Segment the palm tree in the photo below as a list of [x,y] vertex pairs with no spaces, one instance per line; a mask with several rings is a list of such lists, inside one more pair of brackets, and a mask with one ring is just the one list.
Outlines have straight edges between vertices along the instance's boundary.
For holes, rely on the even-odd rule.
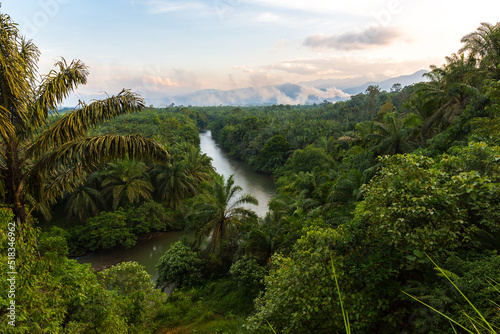
[[177,208],[182,200],[189,194],[194,194],[196,191],[197,181],[190,173],[185,162],[186,161],[173,161],[166,165],[157,165],[152,172],[155,182],[155,190],[157,195],[160,200],[165,201],[173,208]]
[[101,193],[98,189],[91,187],[86,183],[78,186],[71,192],[66,200],[66,204],[65,209],[68,217],[71,218],[78,219],[79,221],[83,221],[89,217],[96,216],[104,205]]
[[258,216],[251,210],[241,206],[247,204],[259,205],[257,199],[248,193],[236,198],[237,194],[242,191],[242,187],[234,185],[233,174],[226,181],[224,176],[216,175],[212,183],[204,183],[203,186],[205,191],[200,197],[198,202],[190,216],[190,219],[197,230],[197,242],[199,246],[205,237],[209,237],[208,250],[214,252],[218,251],[223,240],[228,238],[232,229],[239,225],[246,220],[254,219]]
[[186,155],[187,171],[192,178],[198,182],[209,181],[211,177],[211,172],[215,172],[211,162],[213,159],[205,154],[202,154],[200,149],[192,145],[187,149]]
[[486,69],[491,75],[496,80],[500,79],[500,70],[499,66],[500,62],[500,22],[494,25],[487,23],[481,23],[481,26],[476,31],[462,37],[461,41],[464,45],[459,52],[461,53],[468,52],[480,62],[480,67]]
[[328,208],[340,204],[344,204],[348,203],[352,201],[359,201],[361,198],[361,193],[360,189],[363,183],[363,173],[357,169],[353,169],[341,173],[332,187],[329,195],[328,196]]
[[124,160],[108,164],[109,168],[104,175],[104,180],[102,181],[103,195],[106,198],[112,203],[112,209],[117,210],[119,206],[125,206],[129,204],[137,204],[142,200],[151,200],[153,188],[146,174],[147,168],[144,163],[131,160]]
[[103,100],[95,100],[88,104],[82,102],[73,110],[65,114],[49,125],[49,116],[77,86],[87,82],[88,69],[80,60],[74,60],[69,64],[63,59],[55,64],[58,70],[53,70],[47,75],[40,78],[37,69],[40,52],[32,42],[24,39],[8,15],[0,13],[0,177],[5,189],[5,204],[12,207],[17,221],[24,222],[27,216],[25,206],[31,196],[35,206],[45,203],[50,203],[83,182],[83,173],[95,170],[99,164],[125,157],[149,159],[164,163],[170,159],[165,149],[155,142],[138,135],[124,136],[111,135],[86,137],[87,131],[104,121],[125,113],[140,111],[145,107],[144,100],[128,90],[123,90],[115,96],[111,96]]
[[386,154],[399,154],[409,152],[415,147],[415,143],[413,141],[413,136],[415,131],[415,127],[420,124],[420,120],[416,115],[412,114],[405,116],[401,115],[395,112],[384,115],[384,123],[374,122],[375,132],[374,137],[378,143],[375,149],[377,154],[381,155]]
[[246,252],[255,256],[268,266],[271,265],[271,256],[277,251],[281,244],[282,235],[284,231],[282,225],[273,213],[268,212],[263,220],[259,221],[259,224],[247,234],[246,238],[245,247]]

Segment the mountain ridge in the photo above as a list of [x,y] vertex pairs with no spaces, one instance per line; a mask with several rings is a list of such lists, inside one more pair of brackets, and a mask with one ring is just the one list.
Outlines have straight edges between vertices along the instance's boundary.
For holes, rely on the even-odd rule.
[[335,102],[349,99],[351,95],[355,95],[364,92],[369,85],[377,85],[383,90],[389,91],[394,84],[399,83],[403,87],[419,82],[426,81],[423,75],[429,71],[423,69],[411,74],[390,78],[380,81],[369,81],[359,85],[345,86],[349,83],[361,82],[359,78],[345,79],[321,79],[307,82],[300,82],[296,84],[290,83],[259,87],[248,87],[229,90],[209,89],[200,90],[187,94],[165,98],[163,102],[167,104],[205,106],[230,105],[238,106],[261,105],[284,104],[307,104],[320,103],[324,101]]

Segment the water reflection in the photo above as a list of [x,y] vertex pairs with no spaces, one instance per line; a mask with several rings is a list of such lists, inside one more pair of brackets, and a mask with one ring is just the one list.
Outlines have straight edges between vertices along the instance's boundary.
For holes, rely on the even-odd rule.
[[255,211],[262,218],[268,210],[268,203],[275,194],[275,187],[271,176],[255,172],[249,165],[244,162],[229,156],[217,145],[213,139],[210,131],[200,133],[200,145],[201,151],[212,158],[212,164],[218,173],[223,175],[227,179],[230,175],[234,174],[235,183],[243,188],[242,194],[249,193],[258,199],[259,203],[258,208],[254,205],[247,205],[247,207]]

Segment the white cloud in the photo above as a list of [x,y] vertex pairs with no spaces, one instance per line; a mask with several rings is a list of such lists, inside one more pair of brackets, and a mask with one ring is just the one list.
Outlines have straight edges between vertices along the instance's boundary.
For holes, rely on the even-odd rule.
[[274,13],[266,12],[267,13],[262,13],[257,16],[256,21],[258,22],[271,23],[280,21],[282,18]]
[[323,35],[318,35],[310,36],[304,40],[303,45],[316,49],[320,49],[324,48],[342,50],[351,50],[362,49],[370,47],[391,45],[402,36],[401,31],[393,27],[372,26],[360,31],[351,31],[339,34],[334,34],[329,36]]
[[[338,0],[334,1],[328,0],[310,0],[306,1],[302,0],[247,0],[244,2],[274,8],[281,8],[295,10],[305,12],[325,13],[342,12],[349,10],[358,13],[363,6],[358,3],[353,5],[353,1],[343,0]],[[363,3],[369,4],[368,0]]]
[[162,87],[178,87],[179,83],[172,81],[170,78],[161,76],[147,75],[143,75],[143,80],[144,84],[153,89],[156,90],[160,89]]
[[200,2],[194,1],[175,1],[155,0],[146,2],[149,7],[150,13],[156,14],[169,13],[171,12],[182,11],[201,10],[206,9],[206,5]]
[[[350,56],[341,56],[337,57],[331,57],[304,59],[293,59],[265,66],[255,67],[255,70],[267,72],[272,70],[284,72],[288,75],[298,75],[303,78],[324,78],[339,79],[361,77],[371,77],[375,79],[380,79],[385,76],[386,77],[396,76],[411,73],[423,68],[426,68],[434,62],[430,58],[412,59],[401,61],[390,58],[371,58],[358,56],[354,57]],[[247,71],[251,68],[246,67]]]

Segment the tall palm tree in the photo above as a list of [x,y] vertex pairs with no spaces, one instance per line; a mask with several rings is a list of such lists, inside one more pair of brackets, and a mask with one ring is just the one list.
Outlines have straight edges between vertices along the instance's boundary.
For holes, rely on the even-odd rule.
[[200,200],[189,217],[197,231],[197,241],[199,246],[205,237],[209,237],[208,250],[214,252],[218,251],[223,240],[228,238],[232,229],[239,225],[246,220],[258,217],[252,210],[242,207],[242,205],[247,204],[258,205],[258,200],[250,194],[246,194],[236,198],[238,193],[242,191],[241,187],[234,184],[233,174],[226,181],[224,176],[216,175],[212,183],[204,183],[204,189],[205,193],[200,196]]
[[129,204],[137,204],[142,200],[151,200],[152,196],[153,187],[146,174],[147,168],[144,163],[131,160],[124,160],[108,164],[109,168],[105,174],[102,182],[103,196],[109,200],[112,204],[112,209],[117,210],[119,206],[125,206]]
[[40,52],[32,42],[24,39],[9,16],[5,14],[0,14],[0,177],[5,189],[4,201],[6,205],[12,206],[16,219],[21,222],[26,220],[25,206],[31,196],[35,205],[54,201],[58,197],[83,182],[83,172],[95,170],[99,164],[125,157],[149,159],[159,162],[168,162],[169,156],[165,149],[158,144],[139,135],[123,136],[110,135],[89,137],[85,135],[89,129],[109,119],[125,113],[140,111],[145,107],[144,101],[135,94],[126,90],[102,100],[95,100],[88,104],[82,102],[73,110],[63,115],[56,121],[49,125],[49,116],[78,85],[87,83],[88,69],[80,60],[74,60],[69,64],[63,59],[55,64],[58,69],[52,71],[47,75],[40,78],[37,68]]
[[368,114],[369,115],[373,117],[376,115],[375,103],[377,96],[380,92],[381,90],[379,86],[377,85],[369,85],[364,93],[368,95],[368,101],[366,105],[367,110]]

